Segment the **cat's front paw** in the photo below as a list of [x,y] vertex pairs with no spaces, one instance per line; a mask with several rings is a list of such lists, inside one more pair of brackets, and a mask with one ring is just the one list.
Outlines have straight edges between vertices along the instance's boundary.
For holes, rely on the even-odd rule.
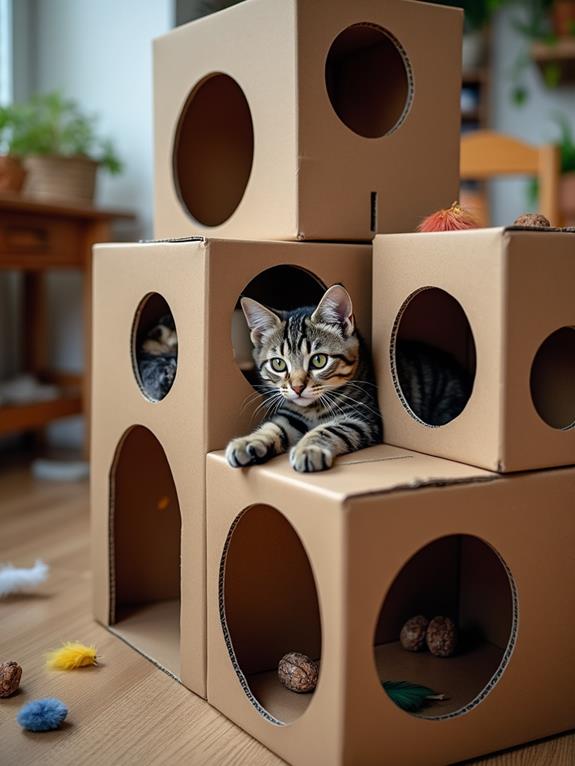
[[334,455],[329,449],[316,445],[302,445],[298,444],[291,449],[290,456],[290,462],[292,467],[299,472],[315,472],[329,469],[333,466]]
[[264,462],[269,457],[271,457],[271,448],[263,439],[253,435],[236,438],[229,443],[225,452],[225,456],[228,463],[231,467],[238,468]]

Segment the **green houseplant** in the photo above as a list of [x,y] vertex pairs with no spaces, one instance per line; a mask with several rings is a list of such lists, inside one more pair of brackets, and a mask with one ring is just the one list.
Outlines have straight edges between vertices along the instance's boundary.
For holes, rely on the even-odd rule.
[[559,114],[555,116],[555,121],[558,126],[560,133],[558,144],[560,149],[561,165],[561,175],[559,195],[559,205],[566,225],[575,225],[575,136],[570,122],[567,116],[563,114]]
[[[553,119],[559,130],[559,138],[556,143],[560,151],[560,169],[559,204],[565,225],[571,226],[575,225],[575,133],[567,116],[562,113],[556,113]],[[537,180],[535,179],[528,185],[528,197],[530,205],[534,206],[538,203],[539,191]]]
[[13,116],[9,107],[0,107],[0,193],[20,193],[25,182],[26,174],[21,158],[12,148],[11,136],[13,131]]
[[21,158],[28,173],[25,190],[35,196],[88,203],[93,201],[96,173],[99,166],[114,174],[120,172],[122,167],[110,140],[102,138],[96,133],[96,118],[82,113],[77,103],[56,91],[35,96],[29,102],[0,107],[0,151],[13,158]]

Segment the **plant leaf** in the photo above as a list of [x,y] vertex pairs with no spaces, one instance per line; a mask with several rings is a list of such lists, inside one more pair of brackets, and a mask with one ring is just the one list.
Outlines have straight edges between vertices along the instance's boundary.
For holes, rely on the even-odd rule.
[[411,712],[418,712],[428,702],[430,698],[437,696],[436,692],[427,687],[403,681],[386,681],[382,684],[384,689],[393,702],[402,709]]

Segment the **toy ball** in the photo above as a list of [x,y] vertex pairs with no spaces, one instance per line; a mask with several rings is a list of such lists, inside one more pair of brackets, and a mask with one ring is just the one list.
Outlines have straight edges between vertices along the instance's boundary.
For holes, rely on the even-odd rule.
[[290,652],[282,657],[278,665],[278,677],[283,686],[289,690],[298,693],[308,693],[314,690],[317,686],[319,671],[319,663],[311,659],[306,655],[296,652]]
[[23,729],[34,732],[40,732],[58,729],[65,719],[68,713],[68,709],[64,703],[55,698],[47,698],[31,701],[22,707],[17,715],[17,722],[21,725]]

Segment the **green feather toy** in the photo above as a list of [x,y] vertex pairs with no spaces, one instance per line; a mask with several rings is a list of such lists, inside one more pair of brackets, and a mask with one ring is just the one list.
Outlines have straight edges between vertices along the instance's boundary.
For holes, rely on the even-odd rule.
[[446,695],[439,694],[427,687],[403,681],[386,681],[382,683],[384,689],[393,702],[402,709],[412,713],[420,711],[427,702],[434,701],[439,701],[447,699]]

